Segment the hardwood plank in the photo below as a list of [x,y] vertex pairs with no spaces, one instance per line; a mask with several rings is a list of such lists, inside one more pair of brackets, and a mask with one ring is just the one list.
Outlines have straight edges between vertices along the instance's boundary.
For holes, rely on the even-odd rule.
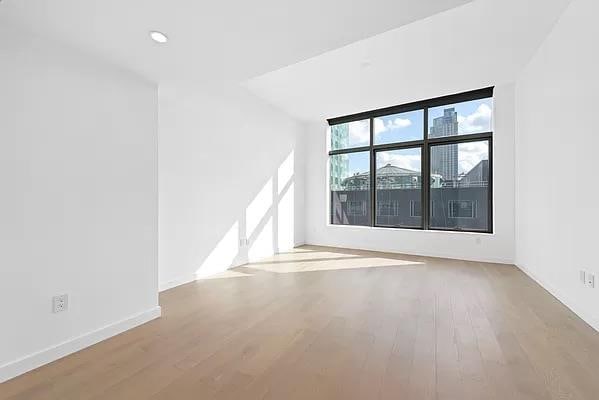
[[478,399],[595,399],[599,390],[599,335],[543,289],[513,266],[311,246],[304,247],[238,268],[229,273],[175,288],[160,294],[163,317],[0,385],[0,400],[76,400],[243,399]]

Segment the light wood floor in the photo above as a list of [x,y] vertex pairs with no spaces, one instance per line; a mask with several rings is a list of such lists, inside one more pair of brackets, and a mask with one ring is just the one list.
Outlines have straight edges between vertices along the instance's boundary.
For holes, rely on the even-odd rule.
[[303,246],[294,253],[279,255],[268,260],[238,268],[219,277],[181,286],[161,294],[162,318],[0,385],[0,399],[151,399],[344,399],[477,399],[599,399],[599,335],[515,267],[488,264]]

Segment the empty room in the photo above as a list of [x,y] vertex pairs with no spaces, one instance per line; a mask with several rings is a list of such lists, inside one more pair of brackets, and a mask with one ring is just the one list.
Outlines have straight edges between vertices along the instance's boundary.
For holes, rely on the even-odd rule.
[[267,400],[398,400],[598,400],[599,392],[599,274],[594,227],[599,225],[597,168],[599,92],[599,3],[595,0],[271,0],[215,2],[183,0],[0,0],[0,305],[0,400]]

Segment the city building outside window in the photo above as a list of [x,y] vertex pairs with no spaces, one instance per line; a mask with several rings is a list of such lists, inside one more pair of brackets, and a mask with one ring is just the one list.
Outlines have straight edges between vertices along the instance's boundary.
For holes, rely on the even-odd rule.
[[396,200],[392,200],[390,201],[378,201],[376,211],[377,209],[377,216],[399,216],[399,202]]
[[362,216],[366,215],[366,210],[365,203],[361,201],[350,201],[348,202],[347,203],[347,214],[353,216]]
[[476,218],[476,202],[471,200],[450,200],[448,205],[449,215],[450,218]]

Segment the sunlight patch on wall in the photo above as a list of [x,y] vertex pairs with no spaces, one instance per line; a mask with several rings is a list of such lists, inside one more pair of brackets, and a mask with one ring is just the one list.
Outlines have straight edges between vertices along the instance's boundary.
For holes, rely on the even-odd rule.
[[286,186],[292,179],[294,175],[294,153],[293,149],[283,162],[278,169],[278,193],[281,194],[284,190]]
[[251,237],[263,218],[266,216],[273,203],[273,183],[271,178],[266,183],[249,205],[246,210],[246,237],[249,238]]
[[261,258],[270,256],[275,251],[273,241],[273,222],[272,217],[268,217],[268,219],[257,234],[254,233],[253,239],[249,249],[248,256],[249,260],[252,261],[257,260]]
[[202,278],[216,274],[224,271],[231,267],[239,251],[238,243],[239,231],[239,226],[238,222],[235,222],[218,243],[202,264],[195,274],[197,278]]
[[284,251],[292,249],[295,243],[294,239],[294,185],[292,182],[283,194],[278,203],[278,227],[277,231],[278,237],[278,243],[279,251]]

